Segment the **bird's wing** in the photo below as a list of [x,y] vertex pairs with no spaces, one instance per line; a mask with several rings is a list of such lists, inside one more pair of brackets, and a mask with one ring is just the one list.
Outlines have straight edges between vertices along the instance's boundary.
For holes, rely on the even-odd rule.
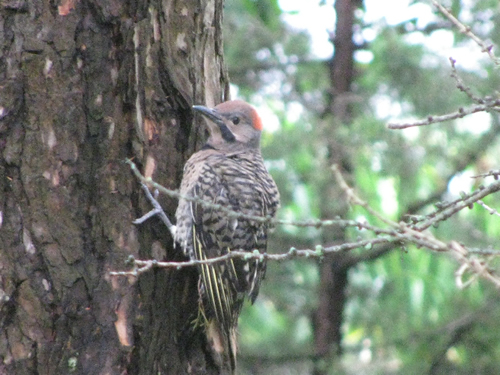
[[[204,294],[216,319],[227,327],[235,326],[240,309],[236,294],[234,280],[237,274],[234,259],[230,259],[226,261],[200,265],[201,286]],[[223,211],[214,207],[209,207],[199,203],[192,202],[193,223],[192,232],[193,254],[197,260],[205,260],[224,255],[230,252],[229,239],[229,219]],[[215,175],[212,179],[206,179],[195,187],[194,195],[206,201],[227,207],[227,189],[220,185],[220,181]]]
[[[262,253],[266,251],[268,225],[239,217],[233,217],[219,208],[191,202],[193,255],[200,261],[226,254],[234,250],[252,251],[257,250]],[[253,302],[258,295],[260,283],[265,274],[266,262],[260,259],[245,260],[240,258],[234,258],[226,261],[200,266],[200,272],[205,294],[217,319],[230,325],[235,324],[246,295]],[[212,168],[220,168],[218,163],[205,164],[192,191],[193,195],[203,200],[237,212],[257,216],[266,216],[268,203],[265,201],[263,188],[245,176],[252,176],[251,170],[246,173],[241,173],[241,164],[226,159],[223,173]]]

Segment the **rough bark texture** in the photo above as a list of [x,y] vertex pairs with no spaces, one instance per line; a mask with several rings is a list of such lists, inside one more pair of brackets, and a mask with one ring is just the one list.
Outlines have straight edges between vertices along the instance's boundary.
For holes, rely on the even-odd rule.
[[[355,47],[353,41],[354,12],[360,4],[360,0],[337,0],[335,4],[336,20],[335,36],[333,40],[334,46],[334,55],[329,64],[331,84],[331,91],[329,97],[329,113],[333,118],[325,136],[329,141],[328,147],[329,153],[329,164],[338,164],[347,178],[351,170],[350,150],[347,149],[348,142],[344,139],[346,133],[345,128],[349,126],[351,107],[351,87],[353,79],[354,55]],[[320,266],[319,304],[314,316],[314,329],[315,361],[313,373],[317,375],[329,374],[331,364],[341,353],[343,313],[346,300],[346,289],[348,284],[349,254],[341,253],[326,255]],[[341,217],[347,217],[348,209],[344,194],[338,186],[328,184],[326,195],[332,204],[323,207],[322,218]],[[324,233],[322,241],[327,244],[345,242],[346,238],[345,228],[334,227]]]
[[[0,374],[174,374],[217,373],[200,332],[187,334],[186,328],[196,305],[196,281],[191,270],[173,271],[155,270],[137,280],[109,276],[108,271],[123,269],[127,256],[179,259],[167,230],[154,219],[137,228],[130,222],[149,209],[134,178],[123,160],[133,157],[144,173],[171,189],[179,186],[183,163],[204,139],[205,129],[192,125],[191,105],[203,103],[211,106],[223,100],[227,92],[227,81],[223,65],[221,37],[222,0],[174,1],[63,0],[59,3],[46,0],[24,1],[0,1]],[[172,217],[177,201],[164,200],[166,211]]]

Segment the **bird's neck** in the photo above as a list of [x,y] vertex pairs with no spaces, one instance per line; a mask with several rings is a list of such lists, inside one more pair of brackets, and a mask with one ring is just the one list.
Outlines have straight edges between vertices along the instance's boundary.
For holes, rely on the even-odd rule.
[[202,148],[202,150],[214,150],[226,154],[230,155],[245,154],[260,154],[260,147],[255,147],[245,144],[239,142],[223,143],[217,143],[207,142]]

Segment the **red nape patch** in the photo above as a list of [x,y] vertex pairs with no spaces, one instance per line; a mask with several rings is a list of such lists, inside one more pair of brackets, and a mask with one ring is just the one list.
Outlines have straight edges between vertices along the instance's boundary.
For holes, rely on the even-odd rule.
[[252,121],[254,128],[260,131],[262,131],[263,127],[262,121],[259,115],[255,109],[253,109],[252,114]]

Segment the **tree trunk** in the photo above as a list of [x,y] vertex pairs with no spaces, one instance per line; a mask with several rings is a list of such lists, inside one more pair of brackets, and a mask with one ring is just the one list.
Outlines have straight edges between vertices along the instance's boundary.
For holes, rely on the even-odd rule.
[[[349,150],[347,148],[349,143],[345,136],[346,132],[344,128],[349,125],[351,114],[351,87],[353,79],[354,53],[355,48],[353,41],[354,12],[360,4],[359,0],[337,0],[335,4],[336,20],[334,43],[334,55],[329,63],[331,89],[329,97],[329,115],[333,117],[324,138],[329,140],[327,147],[329,152],[328,167],[334,164],[339,165],[348,179],[352,170]],[[326,256],[320,266],[319,305],[313,316],[314,328],[315,360],[313,374],[318,375],[328,374],[332,362],[335,363],[342,351],[341,343],[342,337],[341,331],[348,283],[348,266],[346,261],[351,255],[344,253],[334,253]],[[329,183],[326,187],[326,196],[331,204],[322,208],[322,219],[337,217],[346,217],[348,213],[348,206],[345,200],[345,196],[340,187]],[[341,243],[346,241],[345,227],[334,227],[324,232],[322,242],[326,244]]]
[[[155,218],[137,227],[130,222],[150,209],[124,160],[132,157],[145,174],[171,189],[179,186],[184,162],[203,141],[206,130],[192,125],[191,105],[196,104],[214,105],[226,98],[228,85],[223,63],[221,35],[222,0],[173,1],[62,0],[58,5],[51,1],[7,1],[0,4],[0,374],[182,374],[219,373],[207,350],[203,333],[190,331],[190,315],[197,305],[196,279],[193,270],[176,271],[154,270],[138,279],[110,277],[108,271],[125,269],[124,260],[130,255],[141,258],[178,259],[182,256],[174,249],[168,231]],[[165,210],[172,218],[177,204],[175,200],[163,199]]]

